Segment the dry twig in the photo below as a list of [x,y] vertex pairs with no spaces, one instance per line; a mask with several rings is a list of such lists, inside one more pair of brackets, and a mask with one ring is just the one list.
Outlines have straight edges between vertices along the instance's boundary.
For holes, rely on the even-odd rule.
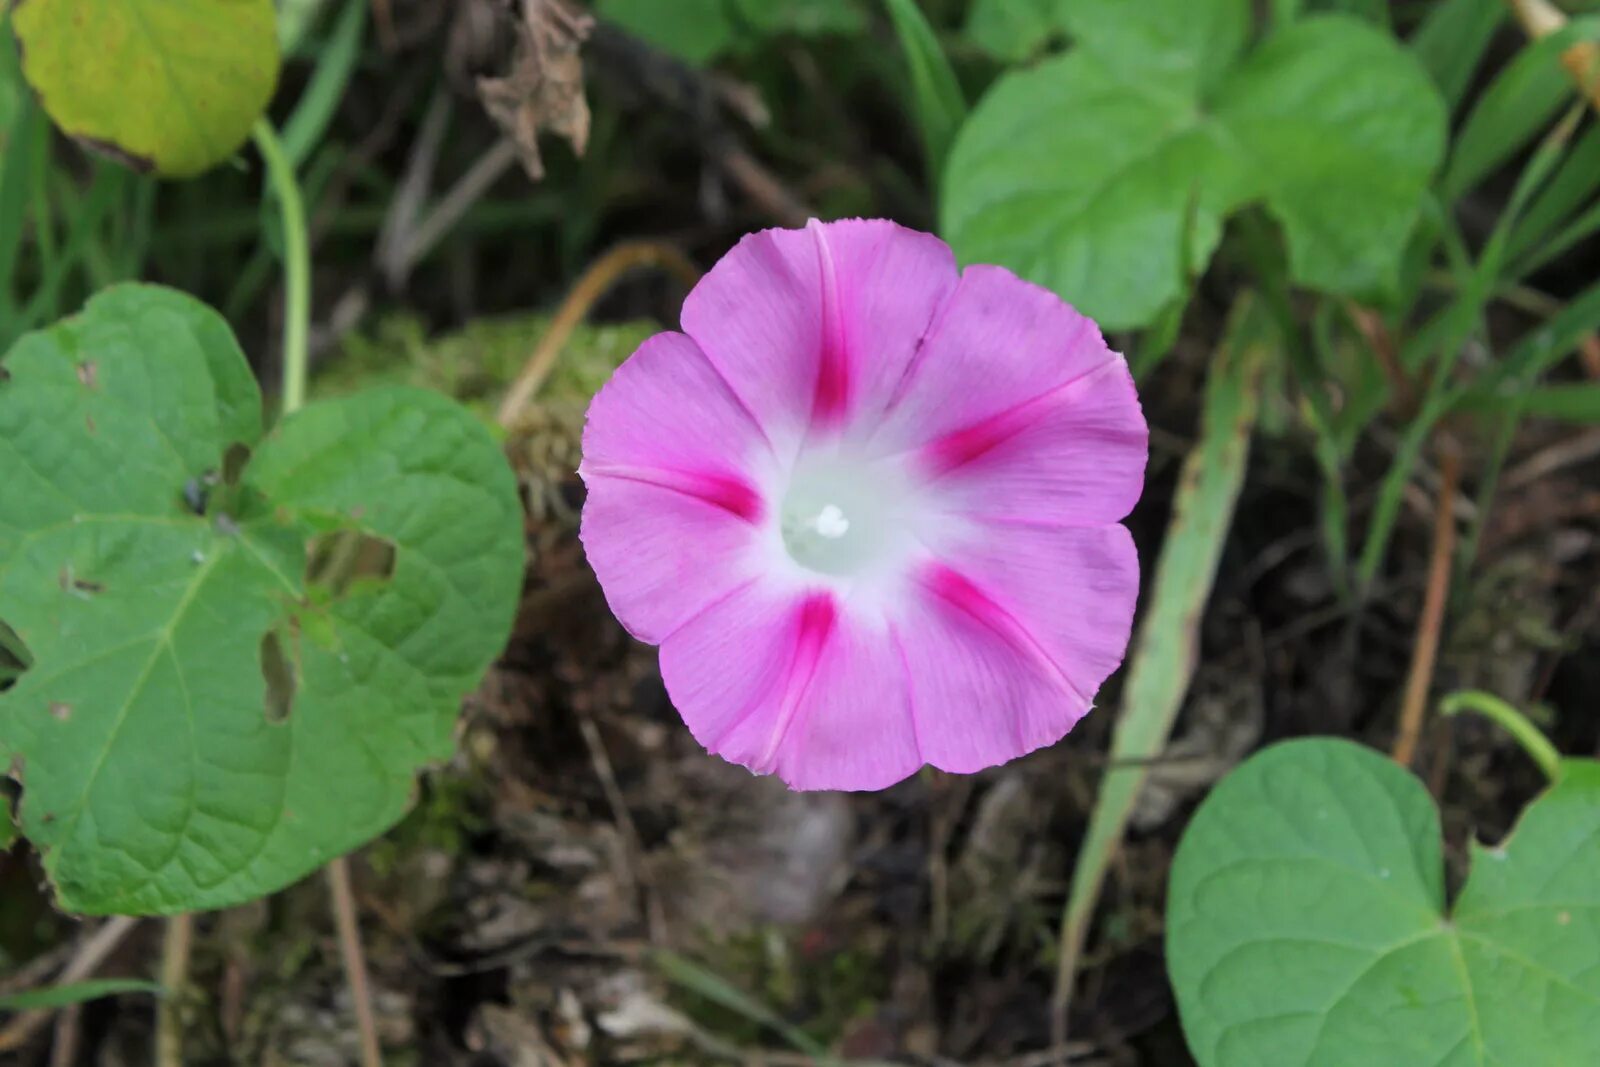
[[631,242],[616,247],[592,264],[573,287],[517,379],[510,388],[498,412],[498,422],[509,430],[513,428],[548,376],[571,334],[585,319],[593,306],[622,276],[634,269],[653,266],[663,268],[689,287],[699,280],[699,271],[673,246],[655,242]]
[[1392,752],[1393,758],[1403,766],[1411,765],[1421,731],[1428,694],[1432,684],[1450,585],[1457,533],[1454,504],[1461,473],[1460,458],[1452,448],[1445,447],[1441,459],[1441,481],[1435,507],[1435,524],[1426,592],[1404,694],[1398,731]]
[[370,994],[370,983],[359,931],[359,923],[351,885],[347,858],[339,857],[330,862],[326,868],[334,909],[340,951],[356,1015],[360,1043],[362,1067],[382,1067],[382,1059]]
[[182,913],[167,920],[161,961],[160,982],[167,994],[158,1005],[155,1059],[157,1067],[183,1067],[180,994],[187,981],[193,938],[193,916],[189,913]]

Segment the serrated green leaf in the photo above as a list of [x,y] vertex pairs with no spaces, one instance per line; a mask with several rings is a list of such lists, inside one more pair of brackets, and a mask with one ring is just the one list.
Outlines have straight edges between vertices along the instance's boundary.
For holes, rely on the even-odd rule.
[[16,7],[13,24],[24,51],[23,70],[53,120],[67,134],[134,167],[172,177],[192,177],[229,158],[243,142],[270,99],[277,80],[279,61],[276,20],[271,0],[28,0]]
[[[274,890],[391,826],[408,807],[415,769],[448,754],[458,704],[505,642],[516,600],[523,547],[514,478],[485,427],[444,397],[410,389],[385,389],[312,405],[260,440],[260,395],[227,326],[212,311],[173,291],[131,286],[106,290],[77,317],[23,339],[5,358],[0,389],[0,462],[9,478],[0,501],[0,617],[26,645],[33,664],[0,698],[0,746],[20,765],[22,829],[40,850],[62,907],[89,913],[163,913],[227,906]],[[312,539],[344,529],[392,546],[392,574],[331,587],[306,577]],[[264,652],[274,643],[293,673],[287,718],[269,716]],[[214,484],[237,445],[255,449],[238,485]]]
[[[1261,199],[1286,227],[1296,281],[1340,292],[1376,293],[1393,286],[1403,245],[1444,144],[1445,108],[1423,70],[1387,35],[1349,17],[1312,18],[1289,26],[1235,66],[1232,62],[1241,39],[1233,17],[1189,15],[1190,37],[1149,29],[1155,16],[1096,22],[1098,3],[1083,5],[1074,25],[1083,43],[1064,57],[1003,78],[979,104],[957,138],[947,169],[942,217],[945,234],[964,261],[998,262],[1056,291],[1112,329],[1146,325],[1183,291],[1188,273],[1203,268],[1216,247],[1227,214]],[[1205,51],[1182,42],[1209,41]]]
[[1168,960],[1186,1034],[1201,1067],[1251,1064],[1482,1067],[1567,1067],[1589,1063],[1600,1044],[1600,969],[1593,965],[1600,938],[1600,763],[1570,761],[1560,782],[1528,809],[1514,834],[1498,849],[1475,849],[1470,877],[1453,909],[1446,911],[1438,812],[1420,781],[1382,756],[1350,742],[1318,739],[1290,742],[1263,751],[1224,780],[1196,813],[1175,857],[1168,908]]

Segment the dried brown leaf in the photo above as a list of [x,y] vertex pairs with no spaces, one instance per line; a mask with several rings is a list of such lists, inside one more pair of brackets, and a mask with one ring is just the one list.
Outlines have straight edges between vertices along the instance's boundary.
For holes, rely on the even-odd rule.
[[525,171],[536,180],[545,174],[537,139],[544,130],[565,138],[579,156],[585,151],[590,129],[590,113],[584,92],[581,46],[593,28],[593,19],[562,0],[520,0],[520,15],[495,4],[515,41],[506,73],[476,79],[478,97],[491,118],[514,143]]

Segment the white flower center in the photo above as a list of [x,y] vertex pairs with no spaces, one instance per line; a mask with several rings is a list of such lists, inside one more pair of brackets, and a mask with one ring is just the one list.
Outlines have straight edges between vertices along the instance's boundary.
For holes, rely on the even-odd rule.
[[838,454],[801,457],[779,508],[783,546],[794,562],[810,571],[841,578],[861,578],[882,570],[905,557],[917,544],[913,529],[918,508],[914,495],[901,473],[884,465],[856,462]]

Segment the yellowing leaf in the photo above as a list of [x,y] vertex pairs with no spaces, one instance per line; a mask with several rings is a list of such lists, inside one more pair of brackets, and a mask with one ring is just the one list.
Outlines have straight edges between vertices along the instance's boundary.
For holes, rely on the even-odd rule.
[[23,71],[55,123],[70,136],[137,169],[174,177],[194,176],[225,160],[236,151],[271,98],[280,67],[276,23],[272,0],[23,0],[14,7],[13,24],[23,52]]

